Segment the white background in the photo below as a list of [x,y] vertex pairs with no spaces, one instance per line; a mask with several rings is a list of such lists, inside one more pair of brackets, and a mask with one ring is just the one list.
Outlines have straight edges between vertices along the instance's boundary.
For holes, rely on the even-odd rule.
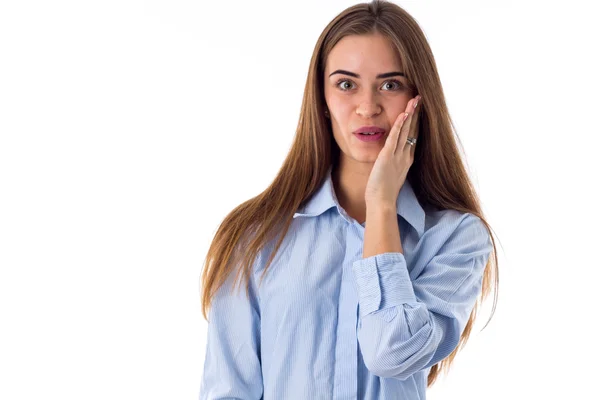
[[[0,2],[0,399],[197,399],[205,352],[206,322],[200,314],[200,277],[202,262],[218,224],[237,205],[267,188],[290,148],[298,117],[310,56],[322,28],[353,1],[86,1],[12,1]],[[598,394],[595,361],[600,355],[597,343],[598,291],[598,157],[599,63],[596,59],[600,29],[588,2],[505,1],[493,2],[399,1],[418,21],[432,46],[450,110],[465,150],[469,169],[480,194],[485,214],[497,234],[501,271],[499,301],[493,321],[481,332],[490,312],[491,297],[466,348],[459,355],[450,374],[428,391],[428,399],[490,399],[595,398]]]

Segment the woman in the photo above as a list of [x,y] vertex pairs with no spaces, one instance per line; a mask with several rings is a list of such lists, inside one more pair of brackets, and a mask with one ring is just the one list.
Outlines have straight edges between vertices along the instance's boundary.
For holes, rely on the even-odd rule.
[[[329,24],[319,38],[312,57],[294,144],[275,180],[263,193],[239,206],[228,215],[219,228],[209,250],[202,276],[204,318],[209,310],[208,335],[200,399],[424,399],[426,388],[432,385],[443,366],[446,370],[471,332],[479,302],[487,296],[494,281],[497,290],[497,258],[492,265],[490,255],[496,246],[458,151],[433,56],[419,25],[399,6],[382,1],[348,7]],[[244,294],[239,291],[241,281],[247,286]]]

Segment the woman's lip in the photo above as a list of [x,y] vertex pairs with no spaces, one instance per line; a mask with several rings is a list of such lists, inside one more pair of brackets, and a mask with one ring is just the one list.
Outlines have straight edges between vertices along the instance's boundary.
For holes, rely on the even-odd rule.
[[385,137],[385,133],[384,132],[380,132],[372,135],[363,135],[359,133],[356,133],[357,139],[363,142],[376,142],[383,139]]
[[377,126],[363,126],[352,132],[356,134],[357,134],[365,132],[372,133],[384,133],[387,131],[381,127]]

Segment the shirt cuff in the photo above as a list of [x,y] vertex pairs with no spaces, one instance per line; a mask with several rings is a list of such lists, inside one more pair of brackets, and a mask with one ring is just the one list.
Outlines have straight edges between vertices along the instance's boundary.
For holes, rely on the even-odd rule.
[[407,268],[406,260],[401,252],[387,252],[354,261],[352,267],[355,286],[358,294],[359,304],[359,315],[362,317],[372,312],[390,307],[399,306],[406,303],[416,303],[417,301]]

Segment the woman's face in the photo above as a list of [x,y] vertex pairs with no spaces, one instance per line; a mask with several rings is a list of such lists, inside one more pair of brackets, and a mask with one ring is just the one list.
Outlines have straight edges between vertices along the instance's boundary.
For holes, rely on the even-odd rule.
[[[387,138],[390,130],[400,113],[404,111],[412,96],[405,77],[399,57],[389,41],[380,34],[346,36],[335,45],[326,61],[324,81],[324,91],[326,103],[329,113],[334,138],[341,150],[340,158],[345,157],[345,161],[364,163],[374,163]],[[362,141],[352,132],[364,126],[377,126],[384,129],[385,133],[381,140],[369,142]]]

